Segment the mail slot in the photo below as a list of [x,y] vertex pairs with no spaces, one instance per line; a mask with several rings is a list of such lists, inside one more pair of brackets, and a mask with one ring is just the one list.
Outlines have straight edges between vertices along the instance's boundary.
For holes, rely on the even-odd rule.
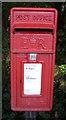
[[17,7],[11,9],[10,18],[10,45],[11,63],[10,67],[11,83],[11,109],[15,111],[48,111],[52,109],[53,97],[54,79],[54,70],[55,58],[56,44],[56,40],[57,22],[57,10],[52,8],[17,8]]

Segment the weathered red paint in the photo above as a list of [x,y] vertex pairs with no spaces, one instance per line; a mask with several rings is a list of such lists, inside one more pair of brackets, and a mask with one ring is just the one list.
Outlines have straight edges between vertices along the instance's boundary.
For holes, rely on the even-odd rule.
[[[52,109],[53,94],[54,80],[54,70],[55,58],[56,44],[56,40],[57,22],[57,10],[53,8],[13,8],[11,9],[10,20],[10,44],[11,62],[11,101],[11,109],[17,111],[48,111]],[[24,63],[42,63],[42,76],[41,81],[42,79],[41,86],[41,94],[39,95],[24,95]],[[29,58],[29,53],[37,53],[37,57],[36,60],[31,61]]]

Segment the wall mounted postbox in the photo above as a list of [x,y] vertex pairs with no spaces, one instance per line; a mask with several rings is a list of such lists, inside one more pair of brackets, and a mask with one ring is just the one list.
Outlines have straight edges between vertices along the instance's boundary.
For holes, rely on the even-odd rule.
[[17,111],[47,111],[51,110],[52,106],[53,92],[54,71],[56,44],[56,38],[57,20],[57,13],[56,9],[44,8],[13,8],[11,9],[10,20],[11,20],[10,25],[10,41],[11,65],[11,109]]

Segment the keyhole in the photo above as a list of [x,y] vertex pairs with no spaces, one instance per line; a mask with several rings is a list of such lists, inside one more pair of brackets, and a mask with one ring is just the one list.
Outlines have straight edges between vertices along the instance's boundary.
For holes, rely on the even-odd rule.
[[20,80],[20,82],[21,84],[22,80]]

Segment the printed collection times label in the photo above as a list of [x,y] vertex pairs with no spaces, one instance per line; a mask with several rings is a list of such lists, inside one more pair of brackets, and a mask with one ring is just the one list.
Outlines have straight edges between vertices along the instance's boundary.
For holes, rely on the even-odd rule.
[[41,93],[41,80],[42,68],[42,64],[40,63],[25,63],[24,66],[24,94],[27,95],[40,95]]

